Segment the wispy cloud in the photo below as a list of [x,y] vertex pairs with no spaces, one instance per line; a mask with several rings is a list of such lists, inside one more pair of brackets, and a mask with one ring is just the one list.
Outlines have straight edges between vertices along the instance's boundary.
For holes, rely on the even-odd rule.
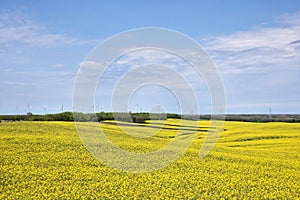
[[270,66],[286,64],[291,67],[300,64],[300,12],[283,15],[277,18],[274,25],[270,27],[261,26],[247,31],[238,32],[230,35],[214,36],[202,40],[202,43],[214,60],[221,68],[223,67],[224,72],[233,73],[245,73],[261,70],[266,70]]
[[58,68],[63,68],[65,65],[61,63],[57,63],[52,66]]
[[[36,105],[46,104],[51,107],[51,105],[58,108],[57,103],[61,104],[70,105],[70,99],[72,95],[72,86],[76,72],[74,69],[81,58],[78,56],[80,51],[84,52],[84,48],[88,49],[98,43],[98,40],[87,39],[69,35],[55,31],[53,31],[53,27],[47,27],[47,24],[42,24],[27,13],[19,10],[9,11],[1,10],[0,16],[0,90],[3,97],[0,101],[0,112],[6,112],[17,105],[35,104]],[[71,55],[65,59],[60,55]],[[40,110],[43,107],[38,106]]]
[[283,46],[287,45],[295,41],[300,40],[300,12],[298,12],[293,14],[285,15],[278,17],[276,24],[272,27],[258,27],[254,29],[246,31],[239,32],[234,34],[216,37],[212,37],[205,39],[206,46],[210,49],[214,49],[230,51],[241,51],[254,48],[261,47],[279,48]]
[[67,35],[58,33],[51,33],[42,25],[32,20],[26,15],[22,13],[9,11],[0,12],[0,45],[17,44],[23,44],[35,47],[56,47],[68,45],[78,45],[93,44],[97,44],[98,40],[92,40],[82,39]]
[[[97,98],[101,99],[102,103],[107,105],[115,98],[114,105],[117,110],[124,110],[124,102],[131,100],[130,95],[135,96],[138,102],[145,109],[151,108],[151,103],[163,102],[167,104],[167,100],[173,93],[184,106],[184,113],[190,112],[196,105],[194,97],[198,100],[201,89],[201,101],[206,103],[210,97],[206,90],[205,83],[195,69],[184,60],[175,55],[168,52],[157,49],[148,49],[129,50],[128,54],[123,55],[109,65],[109,63],[101,63],[91,60],[87,60],[81,63],[81,68],[78,74],[81,77],[76,80],[80,82],[79,86],[85,86],[84,93],[89,88],[93,87],[100,77],[100,71],[105,70],[100,79],[96,94]],[[177,107],[175,102],[175,109]]]
[[300,12],[283,15],[276,18],[272,25],[262,25],[252,29],[235,33],[229,35],[213,36],[204,39],[201,42],[218,67],[223,77],[227,94],[228,112],[236,111],[245,112],[251,112],[264,109],[268,111],[268,107],[272,107],[276,111],[281,112],[285,109],[290,111],[292,106],[297,110],[298,105],[292,102],[299,102],[300,96],[299,92],[300,78]]

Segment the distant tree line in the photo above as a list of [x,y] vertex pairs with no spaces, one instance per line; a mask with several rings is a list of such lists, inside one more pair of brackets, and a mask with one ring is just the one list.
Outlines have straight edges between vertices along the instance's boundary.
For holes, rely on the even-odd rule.
[[[65,112],[54,114],[47,114],[43,115],[33,114],[29,112],[25,115],[0,115],[0,121],[79,121],[83,122],[94,121],[99,121],[97,122],[108,120],[112,120],[116,119],[116,120],[129,122],[140,123],[145,123],[146,120],[154,119],[162,119],[167,118],[162,115],[163,114],[159,114],[139,113],[120,113],[104,112],[92,114],[80,113]],[[175,118],[180,118],[180,115],[174,114],[168,114],[168,117]]]
[[235,121],[254,122],[288,122],[292,123],[296,122],[300,122],[300,115],[296,114],[274,114],[270,115],[264,114],[236,114],[232,115],[226,115],[226,121]]
[[[47,114],[43,115],[33,114],[29,112],[25,115],[0,115],[0,122],[3,121],[75,121],[79,121],[83,122],[94,121],[116,120],[129,122],[140,123],[145,123],[146,120],[157,120],[169,118],[181,119],[196,120],[202,119],[205,120],[210,120],[212,116],[210,115],[183,115],[171,113],[165,114],[150,114],[145,112],[143,113],[120,113],[104,112],[92,114],[80,113],[65,112],[54,114]],[[285,115],[273,114],[272,116],[268,115],[258,114],[253,114],[249,115],[243,114],[236,114],[234,115],[226,115],[226,121],[233,121],[256,122],[300,122],[300,115]],[[214,119],[218,119],[218,116],[214,116],[213,115]]]

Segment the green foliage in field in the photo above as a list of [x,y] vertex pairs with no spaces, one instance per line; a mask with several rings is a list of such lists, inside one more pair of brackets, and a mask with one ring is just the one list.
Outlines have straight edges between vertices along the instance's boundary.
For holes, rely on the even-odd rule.
[[[262,123],[226,122],[220,138],[212,152],[206,158],[199,158],[198,154],[205,135],[210,133],[205,131],[209,125],[209,121],[200,121],[200,127],[195,127],[188,121],[184,121],[184,131],[188,133],[189,129],[197,131],[195,139],[190,147],[180,159],[165,168],[148,173],[127,173],[109,168],[98,161],[85,149],[77,133],[73,122],[10,122],[0,123],[0,135],[1,161],[0,176],[0,199],[92,199],[194,199],[218,199],[223,198],[252,199],[280,199],[284,198],[291,199],[300,198],[300,124],[294,123]],[[100,124],[109,139],[118,146],[133,152],[148,152],[163,146],[175,137],[179,121],[174,119],[168,119],[164,127],[161,120],[150,124],[142,124],[138,127],[128,126],[117,127],[113,122]],[[147,138],[137,138],[127,135],[122,131],[124,127],[134,134],[147,134],[152,130],[158,130],[157,134]]]

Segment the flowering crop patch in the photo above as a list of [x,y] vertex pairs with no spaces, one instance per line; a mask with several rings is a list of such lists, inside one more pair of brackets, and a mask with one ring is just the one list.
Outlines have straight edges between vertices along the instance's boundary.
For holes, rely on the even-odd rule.
[[[199,150],[204,139],[209,121],[201,121],[193,143],[180,159],[160,170],[147,173],[128,173],[109,168],[94,158],[83,145],[72,122],[10,122],[0,123],[0,146],[1,150],[0,189],[0,199],[42,199],[46,198],[73,199],[123,199],[218,199],[223,198],[256,199],[286,198],[291,199],[300,198],[300,123],[261,123],[225,122],[224,130],[214,149],[204,159],[198,156]],[[112,123],[100,124],[109,139],[116,145],[126,150],[141,153],[155,150],[161,148],[175,137],[179,120],[169,119],[166,125],[153,136],[145,138],[134,137],[126,134],[117,126]],[[161,122],[157,121],[150,126],[138,127],[126,126],[125,129],[137,134],[147,134],[150,129],[162,127]],[[189,121],[185,121],[181,136],[187,135],[194,127],[190,125]]]

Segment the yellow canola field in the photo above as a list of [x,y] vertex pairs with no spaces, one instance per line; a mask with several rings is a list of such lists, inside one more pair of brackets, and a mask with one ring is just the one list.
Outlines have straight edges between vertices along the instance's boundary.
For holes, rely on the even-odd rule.
[[[0,164],[0,199],[223,199],[300,199],[300,123],[263,123],[225,122],[224,129],[218,142],[208,156],[200,158],[198,154],[205,135],[210,133],[205,131],[209,125],[209,121],[203,121],[199,123],[200,127],[195,128],[194,122],[184,121],[182,133],[191,133],[191,129],[197,131],[194,141],[181,158],[164,168],[156,171],[145,173],[129,173],[109,168],[96,159],[87,151],[79,137],[73,122],[8,122],[0,123],[0,145],[1,151]],[[132,152],[142,153],[157,150],[170,142],[176,135],[180,124],[178,120],[170,119],[163,126],[162,121],[154,121],[151,127],[143,126],[116,126],[113,122],[100,125],[108,137],[115,145]],[[135,136],[139,134],[150,134],[147,138],[136,137],[126,134],[127,130]],[[154,130],[158,131],[151,136]]]

